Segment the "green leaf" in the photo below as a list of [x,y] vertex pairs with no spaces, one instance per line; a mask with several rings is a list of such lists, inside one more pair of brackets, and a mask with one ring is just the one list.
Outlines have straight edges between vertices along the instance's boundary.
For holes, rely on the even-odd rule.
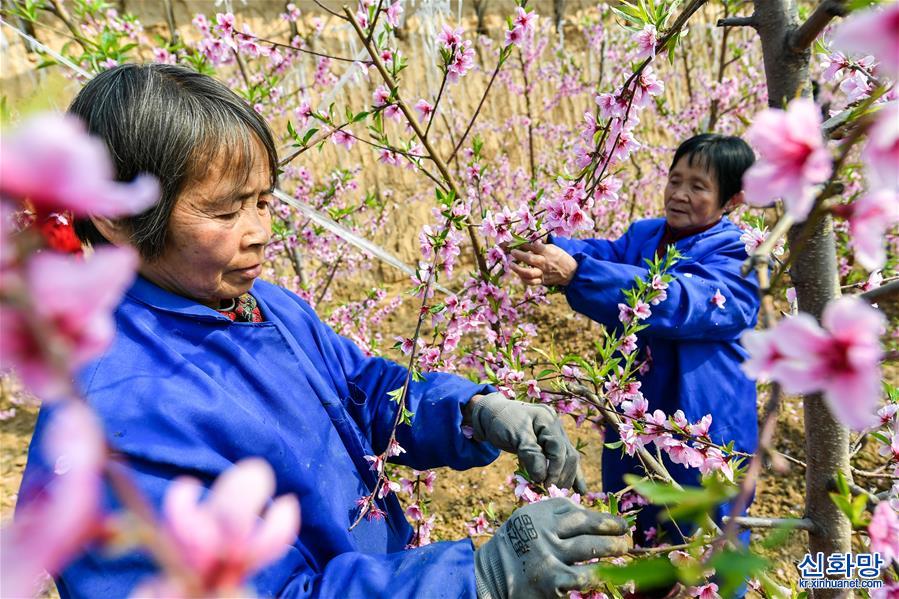
[[317,128],[310,128],[304,135],[300,143],[304,146],[308,145],[308,143],[312,137],[319,129]]
[[862,9],[869,7],[873,5],[877,5],[881,4],[881,0],[850,0],[846,5],[847,11],[854,11]]
[[769,567],[768,560],[747,550],[726,550],[717,554],[710,560],[709,565],[715,569],[718,578],[719,592],[722,597],[730,597],[734,595],[739,587],[744,584],[747,579],[755,577]]
[[733,485],[726,485],[713,476],[704,480],[705,487],[686,487],[679,489],[668,483],[661,483],[644,479],[635,475],[626,475],[625,480],[628,484],[633,486],[635,491],[646,498],[653,504],[669,507],[666,515],[675,520],[685,519],[697,522],[701,520],[717,506],[735,495],[738,489]]
[[677,569],[666,556],[641,560],[636,560],[624,566],[617,566],[602,563],[597,566],[595,572],[599,579],[616,586],[621,586],[633,580],[638,590],[643,590],[666,587],[671,585],[679,579]]

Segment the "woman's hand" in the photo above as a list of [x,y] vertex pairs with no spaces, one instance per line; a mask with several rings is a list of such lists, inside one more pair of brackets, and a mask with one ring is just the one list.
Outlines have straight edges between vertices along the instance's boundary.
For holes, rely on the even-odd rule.
[[569,284],[579,266],[572,256],[560,248],[551,244],[547,245],[540,241],[536,241],[531,243],[522,245],[519,249],[513,249],[510,253],[513,259],[523,264],[510,263],[511,270],[517,274],[525,285],[565,285]]

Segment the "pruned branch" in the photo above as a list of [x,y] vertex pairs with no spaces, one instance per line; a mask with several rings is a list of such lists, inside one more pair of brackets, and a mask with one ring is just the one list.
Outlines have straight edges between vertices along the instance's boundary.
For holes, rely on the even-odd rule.
[[860,294],[858,296],[869,302],[873,303],[889,297],[899,295],[899,280],[895,280],[882,286]]
[[723,18],[717,21],[717,27],[749,27],[756,28],[758,27],[758,23],[754,14],[750,16],[739,16]]
[[722,519],[729,525],[732,521],[734,525],[741,528],[760,529],[783,528],[811,531],[816,529],[814,522],[807,518],[778,518],[758,517],[740,516],[733,518],[726,516]]
[[790,34],[787,45],[788,49],[795,53],[801,53],[808,49],[835,16],[844,16],[847,12],[844,0],[822,0],[807,20]]

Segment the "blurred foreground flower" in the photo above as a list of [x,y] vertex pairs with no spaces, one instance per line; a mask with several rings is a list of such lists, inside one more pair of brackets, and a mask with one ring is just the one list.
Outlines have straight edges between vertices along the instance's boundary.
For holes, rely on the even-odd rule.
[[878,6],[853,14],[836,28],[832,39],[833,47],[848,53],[873,54],[879,61],[879,69],[884,74],[894,79],[899,79],[899,3],[894,2],[883,7]]
[[786,211],[798,221],[804,220],[811,209],[814,198],[814,186],[826,181],[832,172],[831,158],[824,144],[821,132],[822,121],[819,109],[812,100],[801,98],[790,102],[785,110],[767,109],[758,114],[745,135],[746,140],[759,152],[759,160],[744,174],[744,188],[747,203],[753,206],[767,206],[780,197],[783,201]]
[[78,216],[94,215],[114,217],[139,213],[153,205],[159,197],[159,186],[155,179],[147,175],[140,175],[131,183],[115,182],[112,162],[102,141],[88,134],[79,120],[70,116],[48,114],[32,118],[2,140],[0,147],[0,197],[6,200],[29,200],[40,215],[69,211]]
[[73,401],[60,406],[54,413],[47,435],[48,446],[44,448],[47,462],[54,465],[54,478],[23,508],[19,510],[13,522],[3,528],[0,543],[0,569],[3,573],[3,595],[7,597],[31,597],[39,590],[44,571],[56,575],[100,530],[100,496],[101,474],[105,457],[105,443],[99,423],[86,405]]
[[112,312],[124,291],[134,278],[138,262],[137,254],[131,248],[99,247],[89,259],[47,252],[36,255],[27,262],[20,278],[8,274],[4,276],[5,292],[19,295],[10,303],[0,303],[0,319],[4,323],[0,335],[0,370],[14,369],[28,388],[44,400],[57,399],[68,391],[68,380],[78,368],[104,351],[114,335]]
[[[283,495],[271,502],[260,520],[261,513],[275,491],[275,476],[270,466],[262,459],[252,458],[241,461],[218,477],[205,501],[199,501],[204,489],[200,481],[190,477],[176,478],[167,491],[163,506],[166,529],[173,539],[180,553],[179,559],[195,572],[205,594],[213,596],[244,591],[248,578],[258,570],[280,558],[295,541],[300,522],[299,503],[294,495]],[[179,581],[166,578],[156,578],[141,585],[133,592],[136,597],[182,597],[186,591],[179,586]]]
[[802,393],[823,392],[829,407],[836,418],[854,430],[861,430],[877,422],[876,411],[882,383],[880,362],[882,355],[879,337],[885,330],[886,320],[883,314],[859,298],[848,296],[832,301],[825,308],[822,319],[823,329],[811,315],[802,313],[781,320],[776,326],[764,331],[747,331],[742,337],[741,342],[749,353],[749,359],[741,365],[748,376],[764,380],[769,379],[779,382],[787,393]]

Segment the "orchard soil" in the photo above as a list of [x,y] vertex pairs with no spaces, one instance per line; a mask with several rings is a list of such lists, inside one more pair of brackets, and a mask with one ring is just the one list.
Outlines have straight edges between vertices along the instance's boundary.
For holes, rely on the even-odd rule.
[[[518,506],[507,480],[517,467],[515,456],[505,454],[489,467],[460,472],[439,468],[431,503],[431,512],[436,514],[435,540],[450,540],[466,537],[465,523],[492,503],[498,524]],[[37,408],[18,406],[14,417],[0,423],[0,486],[0,512],[4,521],[12,516],[30,439],[37,415]],[[801,517],[803,513],[804,473],[800,466],[790,465],[784,472],[766,468],[758,486],[756,499],[749,513],[755,516]],[[551,296],[551,305],[541,307],[533,316],[541,325],[538,330],[555,332],[553,340],[561,349],[587,352],[598,331],[597,325],[571,312],[562,296]],[[786,585],[798,579],[796,565],[805,552],[806,534],[800,531],[792,533],[787,540],[772,548],[762,547],[762,542],[771,533],[763,531],[753,535],[754,548],[774,561],[776,578]],[[776,449],[802,461],[804,454],[801,400],[788,396],[782,405],[777,432]],[[597,431],[587,425],[577,428],[571,420],[565,425],[574,443],[579,439],[587,444],[582,458],[590,491],[601,491],[600,472],[601,441]],[[414,328],[412,301],[408,301],[383,324],[385,339]],[[0,389],[0,411],[12,408],[11,397],[21,393],[15,381],[5,378]],[[874,455],[863,451],[856,465],[863,469],[873,468],[878,462]],[[884,374],[893,382],[899,381],[899,371],[895,364],[887,364]],[[899,313],[899,305],[888,306],[893,325]],[[763,405],[766,391],[762,389],[758,405]],[[50,588],[45,596],[56,597],[55,589]],[[484,542],[485,538],[474,539],[475,545]],[[546,338],[541,345],[545,347],[550,340]]]

